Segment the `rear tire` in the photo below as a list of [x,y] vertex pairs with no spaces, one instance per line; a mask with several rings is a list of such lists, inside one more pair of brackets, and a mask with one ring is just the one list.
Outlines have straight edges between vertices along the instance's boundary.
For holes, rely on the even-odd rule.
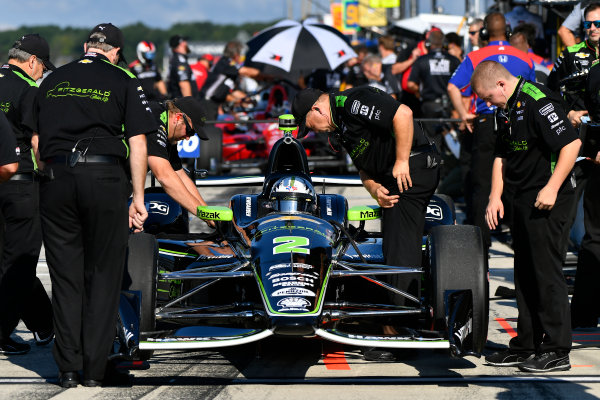
[[445,225],[433,227],[430,232],[428,245],[429,249],[431,281],[431,303],[433,307],[434,329],[439,330],[446,330],[444,303],[444,294],[446,290],[471,290],[473,298],[473,343],[474,351],[479,353],[483,351],[487,337],[489,312],[489,297],[488,264],[485,255],[481,233],[478,227],[466,225]]
[[206,169],[212,174],[218,174],[221,172],[223,157],[223,133],[220,128],[213,127],[205,127],[204,131],[210,139],[206,141],[201,141],[200,146],[200,154],[197,165],[199,169]]
[[[158,265],[158,244],[154,236],[146,233],[139,233],[130,235],[128,245],[126,266],[123,281],[123,290],[141,291],[141,310],[139,324],[139,328],[140,332],[147,332],[155,330],[156,320],[155,316],[156,308],[157,279]],[[139,359],[145,361],[149,359],[153,354],[152,350],[139,351]],[[140,341],[147,339],[148,336],[140,334]]]

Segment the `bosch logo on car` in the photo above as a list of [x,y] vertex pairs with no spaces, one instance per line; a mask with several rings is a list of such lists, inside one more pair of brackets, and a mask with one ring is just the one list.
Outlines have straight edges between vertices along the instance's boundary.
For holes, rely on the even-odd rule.
[[168,215],[169,211],[169,206],[167,203],[156,201],[152,201],[148,203],[148,212],[151,213],[163,215]]

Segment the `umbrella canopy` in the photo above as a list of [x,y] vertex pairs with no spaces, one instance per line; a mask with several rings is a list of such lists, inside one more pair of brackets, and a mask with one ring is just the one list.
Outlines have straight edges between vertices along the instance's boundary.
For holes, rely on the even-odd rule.
[[290,20],[285,20],[260,32],[247,43],[248,47],[246,58],[252,62],[268,64],[288,72],[303,70],[304,71],[315,69],[328,69],[332,70],[356,55],[346,37],[335,28],[309,20],[302,23]]

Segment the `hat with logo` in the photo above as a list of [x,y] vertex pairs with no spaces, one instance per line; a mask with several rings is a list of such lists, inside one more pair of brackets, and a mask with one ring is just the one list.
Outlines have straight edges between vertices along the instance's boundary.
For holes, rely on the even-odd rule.
[[50,62],[49,51],[49,46],[46,40],[38,34],[26,34],[20,38],[14,43],[13,48],[17,49],[22,50],[32,55],[34,55],[41,60],[46,68],[50,70],[55,70],[55,66]]
[[176,34],[177,35],[173,35],[169,40],[169,44],[171,48],[175,48],[176,47],[182,42],[189,40],[189,38],[185,36],[183,36]]
[[312,88],[307,88],[297,93],[293,101],[291,110],[299,126],[298,131],[297,138],[302,138],[308,133],[306,127],[306,116],[316,101],[325,92]]
[[86,42],[94,42],[105,43],[111,46],[120,48],[119,53],[121,61],[126,62],[123,54],[124,44],[124,37],[122,31],[111,23],[101,23],[94,27],[89,34]]
[[191,96],[187,96],[185,97],[177,98],[173,101],[175,106],[187,116],[192,120],[193,125],[193,129],[198,136],[203,140],[210,140],[202,128],[205,124],[206,118],[206,114],[202,105],[199,100]]

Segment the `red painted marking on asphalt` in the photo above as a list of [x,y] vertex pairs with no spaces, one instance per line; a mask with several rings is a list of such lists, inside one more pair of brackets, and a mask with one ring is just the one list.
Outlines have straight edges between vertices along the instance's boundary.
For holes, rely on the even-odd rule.
[[502,318],[496,318],[495,320],[499,323],[502,328],[512,337],[510,338],[516,337],[517,335],[516,331],[510,326],[506,319]]
[[328,344],[324,350],[324,360],[325,365],[328,370],[349,370],[351,369],[345,357],[342,345]]

